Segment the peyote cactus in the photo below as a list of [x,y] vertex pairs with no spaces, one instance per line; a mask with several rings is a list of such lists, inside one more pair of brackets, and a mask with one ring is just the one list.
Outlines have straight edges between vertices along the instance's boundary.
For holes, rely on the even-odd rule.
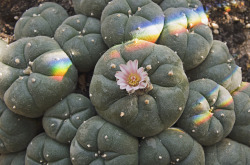
[[75,89],[77,78],[77,71],[67,55],[53,39],[42,36],[21,39],[9,45],[6,52],[3,56],[2,60],[0,63],[0,98],[4,100],[9,109],[16,113],[24,116],[33,118],[42,116],[45,111],[70,93]]
[[205,161],[206,165],[249,165],[250,159],[250,148],[247,146],[227,138],[226,138],[212,146],[206,147],[204,147],[205,157]]
[[94,17],[96,18],[100,18],[103,10],[110,1],[113,1],[111,0],[72,0],[75,12],[78,14],[82,14],[88,16]]
[[123,42],[131,40],[136,38],[152,42],[156,42],[162,30],[164,21],[164,16],[163,12],[159,6],[150,0],[114,0],[108,4],[104,9],[101,18],[101,29],[102,37],[104,38],[104,42],[110,47],[114,45],[123,43]]
[[232,56],[231,56],[227,47],[224,43],[220,41],[214,40],[213,43],[212,47],[205,61],[195,68],[187,72],[187,74],[191,81],[203,78],[207,78],[212,80],[226,88],[229,92],[231,92],[235,90],[235,89],[239,87],[242,81],[242,77],[241,68],[240,68],[236,65],[234,60]]
[[189,135],[182,130],[178,128],[168,128],[159,134],[155,136],[144,139],[141,141],[139,149],[139,165],[167,165],[171,164],[190,165],[205,165],[205,159],[204,152],[202,146],[198,143]]
[[32,37],[41,35],[46,36],[53,37],[55,32],[58,27],[68,16],[68,15],[65,9],[59,5],[55,3],[51,2],[46,2],[42,4],[41,3],[38,7],[34,7],[29,9],[25,12],[24,12],[22,16],[18,21],[15,26],[14,33],[17,40],[21,38],[28,37]]
[[107,165],[138,165],[138,139],[128,134],[123,130],[109,123],[98,116],[96,116],[91,118],[81,125],[78,130],[75,137],[71,143],[70,152],[71,160],[74,165],[104,164]]
[[67,144],[58,143],[58,142],[54,140],[49,137],[44,133],[40,133],[42,134],[37,135],[30,143],[27,148],[25,159],[25,165],[45,164],[62,165],[70,165],[72,164],[70,160],[70,146]]
[[204,11],[202,3],[198,0],[152,0],[154,1],[159,4],[159,5],[162,9],[164,11],[169,8],[187,8],[191,9],[198,14],[200,18],[202,23],[206,25],[208,24],[208,19]]
[[89,99],[80,94],[70,94],[64,99],[46,111],[43,117],[43,128],[44,128],[47,135],[59,142],[64,143],[70,143],[74,137],[79,126],[86,120],[95,115],[95,111],[93,106]]
[[25,151],[15,152],[17,153],[1,154],[0,157],[0,164],[3,165],[25,165],[25,161],[26,149]]
[[236,118],[236,120],[233,129],[229,135],[230,138],[237,141],[238,142],[248,145],[250,148],[250,83],[246,82],[242,82],[240,87],[235,91],[232,94],[234,102],[235,108],[234,107]]
[[1,62],[1,58],[3,53],[6,48],[7,44],[6,42],[0,39],[0,60]]
[[55,39],[71,59],[73,63],[80,72],[87,72],[93,70],[96,63],[101,56],[107,49],[107,47],[102,38],[101,34],[101,25],[99,20],[95,18],[87,17],[83,15],[76,15],[66,19],[58,28],[55,33]]
[[152,0],[155,2],[159,4],[159,5],[162,9],[164,11],[169,8],[189,8],[194,9],[199,7],[203,7],[201,2],[198,0]]
[[185,70],[189,70],[195,68],[205,60],[212,45],[213,37],[212,32],[208,26],[202,23],[202,21],[198,14],[192,10],[187,8],[170,8],[164,11],[165,17],[164,27],[162,32],[159,38],[158,43],[167,46],[176,52],[178,56],[182,59],[184,68]]
[[170,49],[168,47],[141,40],[134,40],[123,44],[112,47],[102,56],[96,65],[90,86],[90,98],[99,115],[108,121],[123,128],[132,135],[140,137],[146,136],[152,136],[171,126],[175,123],[182,113],[188,96],[189,86],[188,81],[183,69],[182,63],[179,57]]
[[188,100],[186,106],[182,115],[178,121],[177,126],[183,129],[202,145],[207,146],[212,145],[220,141],[228,135],[232,129],[235,122],[235,116],[233,99],[229,92],[223,87],[219,85],[213,81],[208,79],[200,79],[190,83],[190,90]]
[[5,154],[13,152],[18,152],[23,150],[27,147],[29,143],[39,132],[41,128],[41,125],[38,120],[27,118],[14,113],[7,108],[2,100],[0,98],[0,152],[1,154]]

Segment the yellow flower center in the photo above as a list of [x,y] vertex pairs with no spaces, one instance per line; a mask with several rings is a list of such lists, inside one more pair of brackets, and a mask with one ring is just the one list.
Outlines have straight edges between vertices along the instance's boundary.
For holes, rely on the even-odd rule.
[[138,86],[141,79],[141,78],[138,74],[134,73],[130,73],[129,77],[128,75],[127,83],[131,86]]

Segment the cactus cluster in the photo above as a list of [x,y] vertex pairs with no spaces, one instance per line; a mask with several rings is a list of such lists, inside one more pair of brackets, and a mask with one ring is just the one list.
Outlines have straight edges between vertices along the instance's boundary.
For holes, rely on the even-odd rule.
[[[60,5],[50,2],[43,3],[39,6],[28,9],[18,21],[14,30],[16,41],[7,44],[0,39],[0,165],[22,165],[49,164],[72,165],[167,165],[174,164],[203,165],[218,164],[222,165],[235,164],[248,165],[250,161],[250,82],[242,82],[241,68],[237,66],[225,43],[213,39],[201,2],[196,0],[73,0],[73,4],[76,15],[70,16]],[[91,77],[89,82],[83,82],[85,77]]]

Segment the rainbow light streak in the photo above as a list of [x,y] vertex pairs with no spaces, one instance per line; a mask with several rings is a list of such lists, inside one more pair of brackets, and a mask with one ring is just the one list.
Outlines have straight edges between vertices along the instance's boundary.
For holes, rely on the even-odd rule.
[[180,129],[174,128],[173,127],[168,129],[171,130],[182,133],[186,133]]
[[119,52],[116,50],[112,50],[109,55],[109,59],[119,58],[120,56],[120,52]]
[[239,68],[240,67],[236,65],[235,69],[230,73],[232,74],[229,74],[223,81],[222,79],[222,84],[226,81],[231,78],[234,73],[235,75],[235,73]]
[[160,35],[161,32],[164,24],[164,18],[163,16],[153,19],[151,22],[147,21],[146,21],[138,25],[138,24],[135,25],[131,28],[135,30],[132,30],[131,32],[133,39],[137,38],[143,40],[149,41],[150,42],[155,43]]
[[[201,103],[205,100],[207,99],[203,96],[197,100],[196,105],[195,103],[192,107],[192,109],[197,109],[195,108],[201,104],[199,103]],[[219,89],[219,85],[215,85],[217,86],[213,88],[206,96],[208,97],[212,96],[216,91],[217,93]]]
[[[184,13],[178,16],[180,17],[169,16],[169,20],[168,18],[166,26],[169,30],[171,35],[176,35],[182,33],[187,33],[189,29],[193,28],[195,26],[206,23],[207,25],[208,21],[205,13],[203,12],[204,15],[201,14],[204,10],[200,8],[197,8],[197,11],[200,12],[197,16],[190,13],[188,19],[185,13]],[[189,11],[192,12],[194,11]],[[204,18],[205,16],[205,20]]]
[[250,88],[250,83],[246,82],[242,82],[241,86],[240,87],[236,89],[236,91],[232,93],[233,96],[237,95],[241,92],[248,88]]
[[177,18],[171,19],[170,19],[166,25],[166,26],[169,30],[171,35],[174,35],[182,33],[187,32],[187,24],[188,26],[187,18],[184,16],[182,16]]
[[125,50],[128,52],[133,52],[139,50],[141,50],[147,47],[152,44],[151,42],[147,42],[143,40],[133,39],[135,40],[133,40],[125,46]]
[[210,120],[213,115],[213,113],[211,113],[208,111],[205,112],[205,113],[193,116],[192,118],[194,122],[196,125],[200,125]]
[[215,87],[211,90],[207,96],[209,97],[213,95],[214,93],[219,91],[219,89],[220,85],[218,84],[217,83],[216,87]]
[[53,79],[60,81],[62,80],[64,76],[67,72],[69,68],[72,64],[71,60],[68,58],[61,58],[63,59],[55,60],[51,61],[51,64],[50,64],[52,67],[52,73]]
[[208,14],[206,14],[203,8],[203,6],[199,6],[195,11],[199,14],[201,20],[201,24],[202,23],[206,25],[208,25]]
[[232,104],[233,103],[233,99],[231,95],[230,97],[229,97],[222,102],[220,102],[222,103],[217,106],[221,108],[226,107]]

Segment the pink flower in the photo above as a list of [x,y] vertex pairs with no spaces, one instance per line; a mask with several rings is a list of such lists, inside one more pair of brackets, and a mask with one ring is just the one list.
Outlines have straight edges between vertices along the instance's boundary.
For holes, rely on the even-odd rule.
[[134,61],[129,60],[127,63],[128,64],[120,64],[120,67],[121,71],[117,71],[115,75],[115,76],[117,79],[117,83],[120,87],[120,89],[127,89],[125,90],[129,93],[133,93],[136,91],[134,90],[142,89],[146,88],[148,84],[149,80],[149,78],[147,72],[145,72],[143,67],[140,67],[138,70],[138,60],[134,60]]

